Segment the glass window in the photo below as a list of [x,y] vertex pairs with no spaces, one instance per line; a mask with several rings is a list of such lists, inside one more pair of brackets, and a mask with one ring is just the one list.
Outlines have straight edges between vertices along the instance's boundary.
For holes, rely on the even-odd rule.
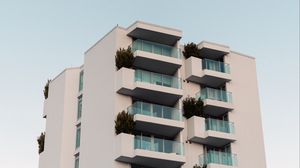
[[82,115],[82,98],[81,96],[78,100],[78,104],[77,115],[77,119],[80,119]]
[[75,168],[79,168],[79,156],[76,156],[75,159]]
[[80,124],[78,127],[77,125],[76,134],[76,150],[80,145],[80,139],[81,129]]
[[142,46],[143,44],[143,50],[147,52],[152,52],[152,44],[148,42],[144,41],[143,42]]
[[80,92],[83,88],[83,76],[84,72],[82,70],[80,73],[79,86],[79,90]]

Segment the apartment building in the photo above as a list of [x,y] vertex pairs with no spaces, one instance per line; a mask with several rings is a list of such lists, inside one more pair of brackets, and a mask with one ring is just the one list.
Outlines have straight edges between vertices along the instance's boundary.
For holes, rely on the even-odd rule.
[[[233,51],[227,46],[204,41],[200,42],[197,46],[202,58],[191,57],[185,58],[181,52],[185,49],[179,41],[182,36],[182,31],[175,29],[138,21],[127,28],[116,26],[94,45],[85,52],[84,64],[80,67],[66,69],[51,81],[49,88],[49,95],[44,104],[43,116],[46,120],[46,134],[44,151],[40,154],[39,168],[192,168],[196,165],[205,165],[209,168],[266,168],[262,126],[257,82],[255,58]],[[115,134],[115,121],[117,114],[122,111],[126,111],[133,115],[135,123],[134,134]],[[183,100],[188,97],[200,98],[203,102],[203,110],[206,117],[194,116],[188,119],[183,116]],[[115,62],[116,51],[120,48],[126,48],[130,46],[134,56],[133,68],[116,69]]]

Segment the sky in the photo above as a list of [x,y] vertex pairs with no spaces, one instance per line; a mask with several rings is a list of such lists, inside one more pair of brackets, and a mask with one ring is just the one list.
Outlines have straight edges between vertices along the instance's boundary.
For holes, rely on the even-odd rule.
[[36,138],[45,128],[45,120],[41,117],[43,109],[43,88],[47,80],[54,77],[66,67],[79,66],[83,64],[83,53],[92,45],[116,25],[126,27],[138,20],[176,28],[183,31],[182,43],[193,42],[197,43],[203,40],[229,45],[232,50],[256,57],[262,117],[267,164],[268,168],[299,168],[299,0],[185,0],[118,0],[83,0],[0,0],[0,73],[1,77],[0,90],[0,168],[38,168],[38,149]]

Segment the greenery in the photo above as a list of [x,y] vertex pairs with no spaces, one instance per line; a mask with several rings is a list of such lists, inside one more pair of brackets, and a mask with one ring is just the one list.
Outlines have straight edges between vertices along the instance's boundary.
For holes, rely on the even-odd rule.
[[45,133],[42,132],[41,134],[37,139],[39,149],[38,153],[39,151],[39,154],[43,152],[44,151],[45,137]]
[[124,111],[120,112],[117,116],[117,117],[115,121],[115,132],[117,135],[121,133],[133,134],[134,127],[135,123],[134,122],[133,115],[132,115],[127,112]]
[[51,81],[51,80],[48,79],[43,91],[44,93],[44,98],[47,99],[48,97],[49,89],[49,85]]
[[193,166],[193,168],[207,168],[207,164],[206,166],[205,164],[201,166],[196,164],[196,165]]
[[183,100],[183,108],[184,112],[183,115],[188,119],[194,116],[205,117],[204,115],[203,108],[203,101],[200,99],[196,100],[196,99],[192,97],[188,97]]
[[189,43],[184,45],[184,49],[183,54],[186,59],[187,59],[192,56],[199,58],[201,58],[200,53],[200,51],[195,43],[191,42],[193,43]]
[[128,49],[120,48],[116,53],[115,58],[115,62],[117,69],[118,70],[122,68],[122,67],[131,68],[133,64],[134,57],[130,47],[126,48]]

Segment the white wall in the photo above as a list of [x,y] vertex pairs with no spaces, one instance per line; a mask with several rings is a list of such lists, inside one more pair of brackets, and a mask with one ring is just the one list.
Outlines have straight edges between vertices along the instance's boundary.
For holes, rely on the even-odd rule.
[[78,90],[79,72],[79,68],[71,68],[67,69],[58,76],[51,82],[49,90],[49,96],[47,100],[48,105],[46,110],[47,112],[46,133],[45,146],[44,151],[42,154],[44,159],[41,159],[39,165],[40,168],[52,168],[54,167],[59,168],[74,167],[74,159],[73,154],[75,146],[75,125],[77,110],[77,96]]
[[255,59],[237,54],[232,52],[228,58],[227,58],[226,62],[230,64],[232,80],[227,86],[228,90],[232,92],[233,101],[234,107],[234,111],[231,113],[229,113],[229,120],[235,123],[235,132],[237,141],[232,144],[232,152],[237,154],[238,166],[242,168],[266,168],[264,144],[263,137],[261,117],[258,89],[257,83],[256,68]]

